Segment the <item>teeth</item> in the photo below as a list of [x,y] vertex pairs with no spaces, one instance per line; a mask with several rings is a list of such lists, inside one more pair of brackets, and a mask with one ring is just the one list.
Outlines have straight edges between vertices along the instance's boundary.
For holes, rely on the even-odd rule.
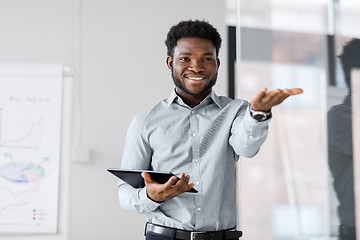
[[201,80],[204,78],[200,77],[188,77],[188,79],[193,80]]

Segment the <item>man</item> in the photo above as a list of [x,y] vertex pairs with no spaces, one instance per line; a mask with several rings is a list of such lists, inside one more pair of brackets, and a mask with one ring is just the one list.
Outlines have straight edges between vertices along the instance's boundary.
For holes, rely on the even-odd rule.
[[[264,88],[251,102],[251,108],[247,101],[239,99],[233,100],[227,97],[217,96],[212,89],[216,82],[220,61],[218,57],[221,41],[221,37],[215,28],[207,22],[195,20],[181,22],[171,28],[166,38],[167,54],[167,65],[171,72],[175,88],[170,96],[147,111],[136,116],[131,123],[128,132],[122,160],[122,168],[164,171],[169,171],[180,175],[180,180],[176,182],[174,177],[164,184],[160,184],[153,180],[147,172],[141,173],[147,187],[137,190],[119,180],[118,191],[119,201],[123,208],[140,213],[147,213],[146,240],[189,239],[238,239],[241,235],[241,231],[235,231],[237,222],[236,215],[236,163],[239,156],[252,157],[258,152],[260,147],[265,140],[272,107],[284,101],[288,96],[301,93],[302,89],[278,90],[268,92]],[[195,187],[199,193],[186,192]]]
[[339,216],[340,224],[338,233],[339,235],[339,240],[356,240],[356,233],[354,183],[353,143],[352,128],[352,122],[351,75],[351,71],[355,68],[360,68],[360,39],[353,39],[344,46],[343,52],[340,56],[341,63],[344,73],[346,85],[348,89],[348,94],[342,103],[332,106],[328,113],[328,160],[329,166],[333,179],[333,185],[336,192],[339,204],[337,210]]

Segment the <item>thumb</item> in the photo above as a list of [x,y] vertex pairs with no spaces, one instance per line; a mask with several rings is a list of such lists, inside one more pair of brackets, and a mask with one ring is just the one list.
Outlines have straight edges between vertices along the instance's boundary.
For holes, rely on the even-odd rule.
[[266,95],[267,93],[267,88],[262,89],[252,100],[251,103],[252,106],[257,104],[258,102],[259,104]]
[[147,172],[142,172],[141,175],[143,178],[145,182],[145,183],[149,183],[153,182],[153,181],[149,173]]

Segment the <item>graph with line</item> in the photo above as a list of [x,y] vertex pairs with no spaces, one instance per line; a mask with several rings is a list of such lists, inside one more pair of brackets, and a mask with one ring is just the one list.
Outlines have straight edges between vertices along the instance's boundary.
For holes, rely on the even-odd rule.
[[[30,129],[22,136],[20,136],[14,139],[8,139],[4,141],[0,141],[0,147],[13,148],[20,149],[18,148],[31,149],[39,149],[41,141],[42,134],[43,128],[43,117],[41,117],[39,121],[33,123]],[[0,123],[0,129],[2,129],[1,122]],[[2,112],[1,108],[0,112]]]
[[0,234],[52,234],[57,232],[59,178],[61,123],[62,70],[62,66],[58,64],[10,64],[0,63]]

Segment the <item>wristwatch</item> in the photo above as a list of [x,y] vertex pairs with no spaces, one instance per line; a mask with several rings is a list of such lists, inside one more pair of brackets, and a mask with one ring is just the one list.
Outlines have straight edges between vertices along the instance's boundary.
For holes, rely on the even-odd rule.
[[251,117],[260,122],[267,120],[272,117],[272,115],[271,110],[267,112],[261,111],[256,111],[252,109],[252,108],[250,104],[250,113]]

